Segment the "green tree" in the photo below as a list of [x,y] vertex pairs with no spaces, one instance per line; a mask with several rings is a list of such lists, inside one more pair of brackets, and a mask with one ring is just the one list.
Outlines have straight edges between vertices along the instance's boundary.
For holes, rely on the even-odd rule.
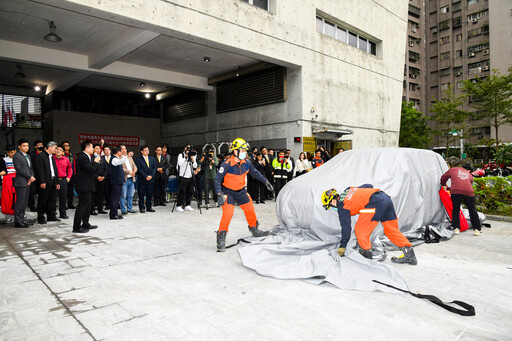
[[[455,96],[451,85],[445,90],[443,98],[439,100],[435,99],[429,111],[435,114],[428,119],[439,123],[439,127],[433,130],[433,134],[441,136],[446,139],[446,155],[449,156],[449,146],[450,142],[456,141],[463,137],[459,132],[459,130],[463,130],[467,133],[468,129],[464,129],[464,123],[468,116],[468,112],[462,109],[461,109],[466,100],[464,95]],[[458,132],[455,136],[454,132]]]
[[405,147],[422,149],[426,149],[431,139],[430,134],[430,129],[427,125],[427,119],[423,114],[413,107],[414,103],[412,102],[407,103],[402,101],[401,118],[399,144],[400,147]]
[[469,80],[464,81],[463,90],[467,96],[471,99],[471,106],[476,110],[470,114],[475,119],[481,120],[494,127],[495,131],[495,147],[497,152],[499,148],[499,143],[498,130],[501,125],[508,123],[512,123],[512,65],[508,70],[508,74],[502,76],[497,69],[493,69],[492,75],[484,79],[478,77],[476,83]]

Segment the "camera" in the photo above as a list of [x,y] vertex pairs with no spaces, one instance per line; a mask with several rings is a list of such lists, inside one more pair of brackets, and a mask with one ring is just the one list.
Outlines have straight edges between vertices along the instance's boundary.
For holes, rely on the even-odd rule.
[[189,156],[195,156],[197,155],[197,151],[195,150],[193,145],[190,145],[185,148],[185,154]]

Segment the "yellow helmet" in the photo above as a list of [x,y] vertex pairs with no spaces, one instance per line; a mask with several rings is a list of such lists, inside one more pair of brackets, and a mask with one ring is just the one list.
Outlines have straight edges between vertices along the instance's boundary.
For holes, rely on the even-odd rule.
[[244,139],[240,138],[236,138],[231,144],[231,147],[228,149],[231,151],[239,149],[244,149],[248,150],[249,149],[249,145]]
[[330,188],[332,189],[327,190],[322,193],[322,206],[327,210],[331,208],[331,201],[339,196],[338,192],[334,188]]

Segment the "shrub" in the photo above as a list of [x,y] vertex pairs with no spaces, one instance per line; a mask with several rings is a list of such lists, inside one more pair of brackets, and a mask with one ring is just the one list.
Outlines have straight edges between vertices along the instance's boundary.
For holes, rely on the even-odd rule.
[[512,215],[512,176],[508,176],[506,177],[493,177],[475,178],[473,185],[478,210],[484,213],[503,215]]

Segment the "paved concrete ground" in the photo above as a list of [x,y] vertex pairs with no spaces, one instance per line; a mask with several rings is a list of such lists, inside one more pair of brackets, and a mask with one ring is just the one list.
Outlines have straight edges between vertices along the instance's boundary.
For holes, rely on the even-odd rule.
[[[92,222],[101,227],[85,235],[71,235],[70,222],[36,225],[28,229],[15,229],[8,226],[0,227],[0,339],[7,340],[364,340],[512,340],[512,223],[496,222],[479,237],[464,233],[447,242],[418,246],[416,251],[420,263],[416,267],[391,263],[388,256],[386,263],[400,270],[412,291],[437,295],[445,301],[456,299],[468,302],[476,307],[476,317],[462,317],[448,312],[428,302],[403,294],[341,290],[329,284],[316,286],[299,280],[279,280],[260,276],[243,266],[235,247],[224,253],[216,253],[214,232],[220,219],[221,209],[171,214],[168,207],[157,207],[157,213],[131,214],[121,221],[111,221],[105,216],[92,217]],[[236,208],[227,242],[249,235],[242,211]],[[274,203],[255,206],[261,225],[268,228],[277,223]]]

